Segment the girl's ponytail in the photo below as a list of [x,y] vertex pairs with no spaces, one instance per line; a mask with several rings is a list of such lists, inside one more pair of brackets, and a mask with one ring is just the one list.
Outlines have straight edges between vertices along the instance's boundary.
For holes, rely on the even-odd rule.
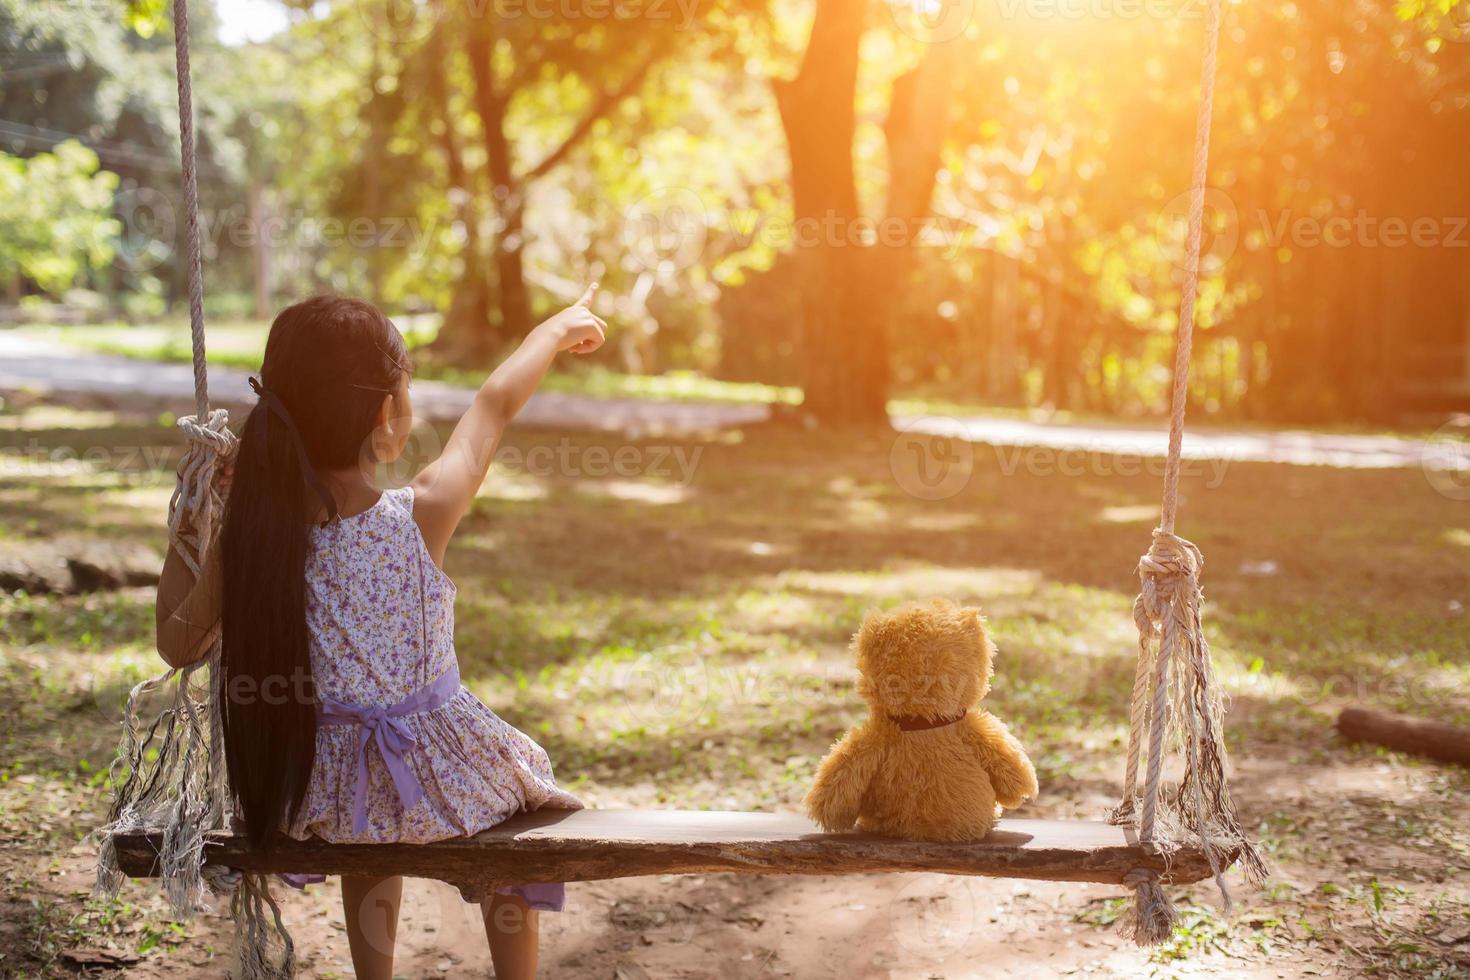
[[259,402],[247,418],[238,449],[236,468],[220,543],[225,579],[222,608],[223,652],[217,703],[222,706],[227,760],[233,790],[240,803],[248,835],[255,846],[266,849],[283,818],[293,819],[301,807],[315,754],[316,720],[305,611],[305,566],[309,545],[310,517],[306,512],[305,477],[284,422]]
[[307,621],[306,571],[313,525],[335,519],[337,508],[323,473],[357,465],[385,398],[407,370],[407,356],[397,330],[372,305],[349,299],[321,296],[286,309],[273,322],[259,382],[250,379],[260,399],[245,419],[220,541],[223,576],[221,669],[216,680],[231,785],[252,846],[267,851],[279,829],[296,819],[304,802],[315,755],[317,720]]

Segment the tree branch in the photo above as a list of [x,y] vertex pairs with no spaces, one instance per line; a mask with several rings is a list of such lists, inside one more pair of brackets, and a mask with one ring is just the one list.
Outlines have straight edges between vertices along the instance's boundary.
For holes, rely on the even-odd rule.
[[594,125],[622,101],[641,87],[648,74],[664,53],[664,45],[655,44],[642,61],[620,85],[598,97],[590,109],[574,127],[565,140],[519,179],[525,183],[541,177],[557,166],[590,132]]
[[884,127],[889,164],[889,183],[885,210],[888,216],[916,219],[928,214],[944,140],[948,132],[953,103],[949,91],[959,53],[958,41],[930,44],[919,64],[896,79],[892,87],[889,111]]

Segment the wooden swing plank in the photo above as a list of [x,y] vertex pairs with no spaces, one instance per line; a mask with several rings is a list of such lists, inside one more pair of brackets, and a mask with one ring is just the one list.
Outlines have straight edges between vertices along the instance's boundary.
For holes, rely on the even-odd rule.
[[[1147,867],[1167,882],[1194,882],[1210,876],[1208,861],[1200,849],[1182,848],[1166,859],[1131,842],[1133,832],[1101,822],[1004,819],[986,840],[974,843],[940,843],[900,840],[859,833],[826,834],[801,815],[782,813],[614,809],[590,809],[577,811],[545,810],[523,814],[477,835],[425,844],[333,844],[283,839],[268,858],[252,852],[242,836],[222,835],[210,845],[209,862],[252,871],[407,876],[443,880],[478,894],[497,884],[589,880],[669,874],[837,875],[880,872],[926,872],[1120,884],[1130,870]],[[153,877],[161,834],[139,833],[116,838],[120,869],[131,877]]]

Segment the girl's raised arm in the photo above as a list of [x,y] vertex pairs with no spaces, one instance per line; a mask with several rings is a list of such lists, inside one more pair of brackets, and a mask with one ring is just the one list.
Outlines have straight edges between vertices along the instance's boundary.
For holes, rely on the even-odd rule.
[[434,561],[441,565],[449,541],[488,472],[505,428],[529,399],[559,352],[590,353],[602,346],[607,325],[589,309],[598,287],[594,282],[575,304],[535,327],[518,349],[492,373],[477,393],[470,410],[459,420],[440,458],[425,468],[412,483],[415,494],[414,516]]

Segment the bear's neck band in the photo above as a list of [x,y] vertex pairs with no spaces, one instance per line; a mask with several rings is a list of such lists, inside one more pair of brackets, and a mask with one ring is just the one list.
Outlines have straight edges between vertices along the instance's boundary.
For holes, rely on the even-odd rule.
[[958,723],[964,719],[968,712],[968,708],[952,716],[940,718],[934,718],[918,715],[900,715],[892,714],[888,716],[897,726],[901,731],[908,732],[937,729]]

